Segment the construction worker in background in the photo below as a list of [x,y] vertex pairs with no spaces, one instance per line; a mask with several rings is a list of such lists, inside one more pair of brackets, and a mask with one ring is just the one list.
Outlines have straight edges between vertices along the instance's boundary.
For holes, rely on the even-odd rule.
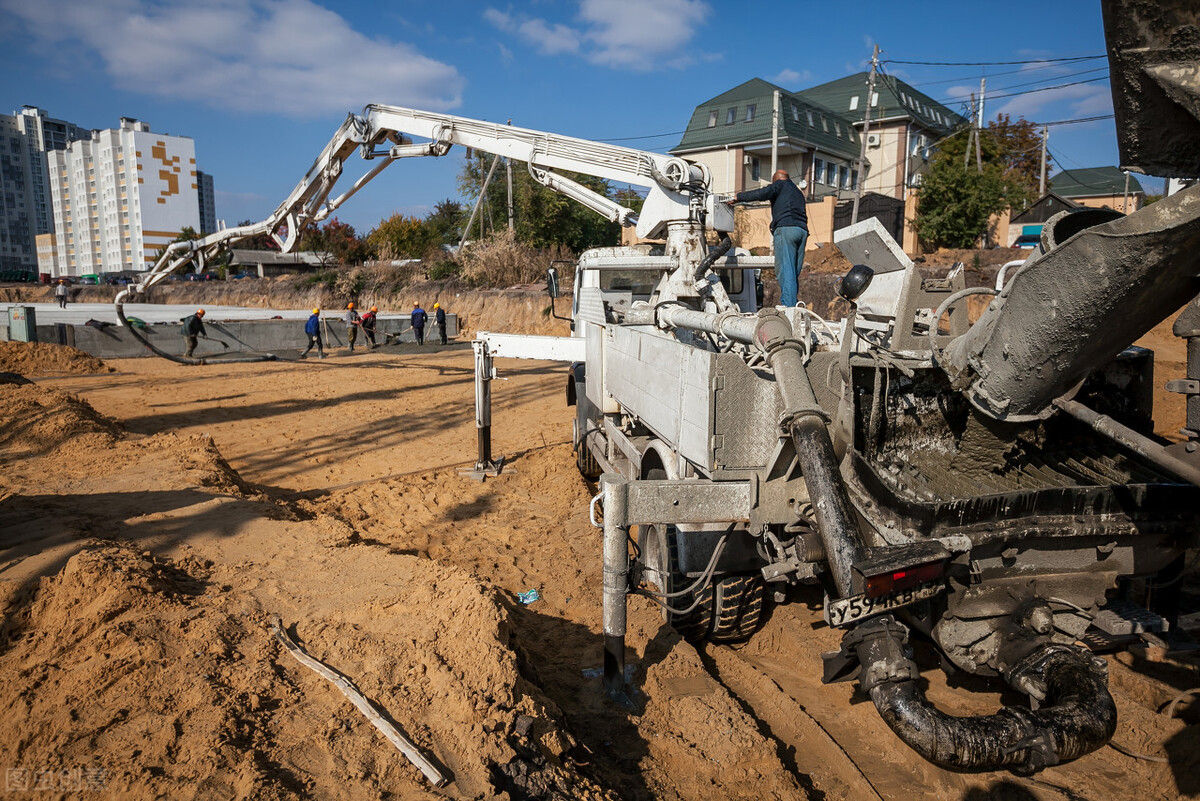
[[376,340],[376,326],[378,309],[373,305],[368,312],[362,315],[360,325],[371,349],[378,347]]
[[203,322],[203,318],[205,315],[205,309],[198,309],[196,313],[183,319],[182,333],[185,338],[186,346],[186,357],[191,358],[198,344],[198,337],[203,336],[206,340],[208,337]]
[[308,344],[304,351],[299,355],[301,359],[307,358],[307,355],[315,345],[319,354],[319,358],[324,359],[323,345],[321,337],[320,320],[320,308],[313,308],[311,316],[307,320],[304,330],[308,338]]
[[347,304],[345,319],[347,327],[347,335],[349,346],[349,351],[353,353],[355,346],[359,327],[361,324],[361,316],[355,308],[355,304],[351,302]]
[[60,279],[54,291],[54,295],[60,307],[60,308],[66,309],[69,291],[65,281]]
[[427,320],[428,314],[415,302],[410,316],[410,320],[416,339],[418,345],[423,345],[424,339],[424,330]]
[[440,337],[440,342],[443,346],[447,344],[446,317],[445,311],[440,307],[440,303],[436,302],[433,307],[434,311],[434,317],[435,323],[438,328]]

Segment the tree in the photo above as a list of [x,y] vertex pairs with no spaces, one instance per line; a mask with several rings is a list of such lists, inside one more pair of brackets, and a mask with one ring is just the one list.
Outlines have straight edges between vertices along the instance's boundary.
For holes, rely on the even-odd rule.
[[298,244],[298,250],[328,254],[334,264],[359,264],[370,256],[370,246],[357,236],[354,228],[335,217],[323,227],[314,226],[307,229],[302,235]]
[[968,153],[968,129],[957,132],[941,142],[920,187],[918,211],[912,226],[921,238],[938,247],[970,248],[985,234],[990,217],[1009,208],[1025,208],[1036,198],[1040,169],[1040,138],[1034,125],[1023,119],[1014,122],[1006,115],[1001,115],[984,130],[979,138],[979,164],[977,164],[974,141]]
[[426,217],[424,221],[434,244],[441,245],[457,244],[461,237],[463,227],[467,219],[467,213],[460,202],[445,199],[436,204],[433,211]]
[[368,234],[367,239],[368,244],[378,255],[379,259],[388,260],[406,258],[418,259],[423,257],[431,245],[438,244],[433,231],[423,220],[414,216],[407,216],[396,212],[386,219],[380,221],[379,225]]
[[[518,241],[540,249],[562,244],[577,254],[589,248],[617,244],[619,240],[619,226],[580,204],[537,183],[529,173],[525,162],[512,163],[515,216],[515,233]],[[480,228],[494,230],[507,224],[507,184],[498,167],[468,238],[478,238]],[[483,182],[491,165],[491,159],[481,154],[476,158],[468,158],[459,176],[459,189],[472,201],[479,197]],[[598,177],[564,173],[569,178],[606,197],[612,196],[608,182]]]

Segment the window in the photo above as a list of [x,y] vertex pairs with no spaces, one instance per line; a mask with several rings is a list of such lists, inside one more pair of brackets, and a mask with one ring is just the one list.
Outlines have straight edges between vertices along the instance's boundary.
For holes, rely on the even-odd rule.
[[850,98],[849,105],[849,110],[853,111],[857,110],[859,102],[859,98],[856,94]]
[[852,170],[850,180],[850,190],[856,190],[858,185],[858,170]]
[[756,104],[749,104],[746,108],[746,113],[745,117],[744,122],[749,123],[754,120],[756,108]]
[[718,110],[711,110],[709,114],[707,127],[716,127],[718,120]]
[[878,92],[873,92],[871,95],[871,101],[870,106],[874,107],[878,105],[879,97]]
[[726,290],[727,294],[732,295],[737,295],[741,293],[743,289],[743,269],[719,269],[715,271]]
[[751,174],[751,179],[758,182],[761,178],[761,162],[758,156],[749,156],[749,163]]
[[825,164],[823,160],[819,158],[815,158],[813,163],[814,165],[814,183],[824,183],[824,176]]
[[822,115],[821,119],[822,125],[824,132],[828,133],[829,129],[828,120]]
[[736,120],[737,111],[736,107],[728,108],[725,124],[728,125],[732,125]]
[[840,139],[842,135],[842,130],[839,123],[835,120],[834,125],[835,131],[835,135]]
[[811,110],[806,109],[805,113],[806,115],[807,123],[809,127],[814,127],[814,120],[813,115]]
[[799,109],[794,102],[791,106],[791,110],[793,121],[799,123]]
[[838,187],[844,190],[849,188],[849,169],[845,164],[838,167]]

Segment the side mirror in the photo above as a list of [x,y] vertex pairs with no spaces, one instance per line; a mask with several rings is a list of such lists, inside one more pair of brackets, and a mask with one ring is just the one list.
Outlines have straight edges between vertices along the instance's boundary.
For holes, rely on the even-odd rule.
[[550,267],[547,271],[547,292],[552,299],[558,298],[560,294],[559,285],[559,279],[558,272],[556,267]]
[[851,268],[840,281],[837,290],[838,295],[852,303],[866,291],[874,277],[874,271],[868,266],[858,263]]

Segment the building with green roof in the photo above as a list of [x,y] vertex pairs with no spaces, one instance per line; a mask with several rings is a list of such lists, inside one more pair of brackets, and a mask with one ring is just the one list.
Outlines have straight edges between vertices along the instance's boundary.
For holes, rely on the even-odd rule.
[[[907,198],[908,191],[919,184],[920,178],[927,170],[931,149],[941,140],[968,125],[968,120],[903,81],[888,75],[878,74],[870,105],[870,126],[867,135],[867,176],[863,190],[901,199]],[[869,73],[863,72],[803,90],[802,94],[808,99],[852,120],[860,132],[865,126]]]
[[[861,73],[798,92],[790,92],[757,77],[699,104],[695,109],[680,144],[669,152],[707,165],[713,173],[714,190],[723,193],[755,188],[769,182],[771,172],[773,107],[777,91],[780,102],[777,152],[778,166],[788,171],[794,180],[806,179],[812,201],[833,193],[844,199],[852,196],[858,181],[858,163],[866,105],[867,73]],[[874,95],[867,144],[865,190],[903,200],[926,168],[929,147],[967,122],[964,118],[898,79],[879,75]]]
[[790,92],[761,79],[755,78],[697,105],[680,143],[670,153],[706,164],[713,174],[713,189],[719,193],[734,193],[769,183],[771,172],[773,108],[776,91],[780,99],[777,154],[779,168],[787,170],[794,180],[806,179],[810,187],[808,194],[814,199],[839,191],[851,192],[857,180],[855,164],[861,145],[851,120],[813,102],[802,94]]
[[1114,166],[1065,170],[1051,177],[1048,184],[1054,193],[1082,205],[1097,208],[1109,208],[1128,214],[1141,208],[1144,203],[1145,193],[1136,177]]

